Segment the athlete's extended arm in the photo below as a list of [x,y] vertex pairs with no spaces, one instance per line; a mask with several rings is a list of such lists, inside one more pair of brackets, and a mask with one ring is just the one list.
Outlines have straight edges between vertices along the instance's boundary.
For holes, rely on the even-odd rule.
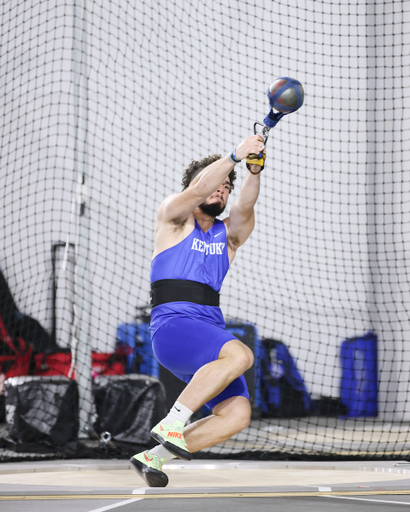
[[[159,217],[162,222],[184,222],[192,212],[212,194],[213,194],[224,181],[232,170],[235,165],[229,160],[229,156],[225,156],[205,168],[190,185],[188,188],[179,194],[175,194],[166,199],[162,204],[158,213]],[[246,158],[249,154],[254,153],[258,154],[262,150],[263,144],[263,139],[258,135],[254,135],[244,139],[236,148],[236,157],[240,160]]]
[[[261,174],[252,174],[250,171],[245,177],[242,183],[238,200],[232,205],[227,223],[229,239],[232,249],[236,250],[240,246],[248,239],[253,230],[255,222],[254,206],[259,195],[260,187],[260,178]],[[256,172],[261,166],[252,165],[252,172]]]

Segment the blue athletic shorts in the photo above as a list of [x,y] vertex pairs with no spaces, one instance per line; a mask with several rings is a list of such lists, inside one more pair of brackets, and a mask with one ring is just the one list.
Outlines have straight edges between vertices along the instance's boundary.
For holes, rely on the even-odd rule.
[[[154,333],[152,340],[154,354],[160,363],[182,381],[189,383],[198,369],[210,362],[218,359],[221,348],[226,342],[237,338],[223,329],[211,323],[201,320],[184,317],[176,317],[168,320]],[[212,411],[216,405],[231,397],[243,396],[249,399],[249,394],[245,379],[243,375],[232,382],[218,395],[205,404]]]

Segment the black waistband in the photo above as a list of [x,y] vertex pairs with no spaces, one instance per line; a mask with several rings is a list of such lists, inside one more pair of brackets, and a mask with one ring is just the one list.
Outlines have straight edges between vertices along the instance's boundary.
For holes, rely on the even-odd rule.
[[173,279],[165,279],[151,283],[151,292],[150,296],[151,300],[151,308],[165,303],[182,301],[186,302],[190,302],[201,305],[218,306],[219,308],[219,293],[217,292],[211,287],[205,284],[194,281]]

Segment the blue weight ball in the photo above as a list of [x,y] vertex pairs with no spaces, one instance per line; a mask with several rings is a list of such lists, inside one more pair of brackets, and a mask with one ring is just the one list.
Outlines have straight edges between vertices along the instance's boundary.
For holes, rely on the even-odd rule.
[[300,82],[295,79],[287,77],[282,77],[277,79],[268,87],[267,94],[271,108],[284,113],[289,113],[294,112],[302,106],[304,99],[304,91]]

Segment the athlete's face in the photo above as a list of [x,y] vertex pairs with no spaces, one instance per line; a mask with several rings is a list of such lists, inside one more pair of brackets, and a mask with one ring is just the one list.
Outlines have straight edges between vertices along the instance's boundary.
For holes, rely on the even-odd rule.
[[203,213],[216,217],[222,214],[226,207],[230,192],[231,186],[229,178],[227,178],[213,194],[206,199],[199,207]]

